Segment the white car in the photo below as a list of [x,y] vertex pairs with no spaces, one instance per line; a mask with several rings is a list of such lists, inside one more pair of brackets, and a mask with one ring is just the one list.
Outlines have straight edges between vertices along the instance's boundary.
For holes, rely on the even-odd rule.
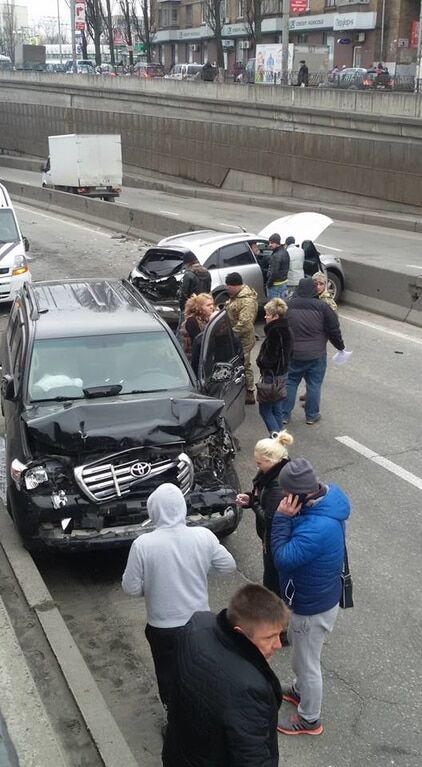
[[[306,240],[315,241],[327,227],[333,223],[332,219],[322,214],[310,212],[304,212],[286,216],[272,221],[257,234],[245,232],[227,233],[211,230],[200,230],[178,234],[161,240],[157,245],[147,250],[129,276],[131,282],[150,301],[165,320],[172,326],[177,325],[179,316],[178,295],[179,283],[183,275],[183,256],[190,252],[210,271],[212,278],[211,291],[217,304],[227,300],[225,281],[227,273],[235,271],[240,273],[244,283],[257,291],[259,304],[266,302],[262,262],[268,249],[268,238],[274,233],[278,233],[283,243],[288,236],[294,236],[299,245]],[[321,255],[320,260],[327,274],[329,287],[334,299],[338,300],[344,287],[345,279],[340,259],[327,255]],[[256,256],[251,249],[251,243],[256,243],[260,255]],[[305,260],[305,273],[312,273],[315,269],[308,271]]]
[[28,240],[22,236],[17,218],[7,189],[0,183],[0,303],[13,301],[18,291],[26,281],[31,281],[31,276],[25,254],[29,249]]

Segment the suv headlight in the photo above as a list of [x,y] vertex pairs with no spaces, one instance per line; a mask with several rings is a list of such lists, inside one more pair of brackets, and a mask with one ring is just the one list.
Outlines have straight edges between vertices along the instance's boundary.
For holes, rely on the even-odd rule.
[[26,471],[24,475],[24,479],[25,485],[27,490],[32,490],[36,488],[41,484],[48,482],[48,476],[46,470],[43,466],[35,466]]
[[14,260],[14,264],[12,270],[12,276],[17,276],[26,273],[28,270],[28,266],[25,258],[21,255],[17,255]]

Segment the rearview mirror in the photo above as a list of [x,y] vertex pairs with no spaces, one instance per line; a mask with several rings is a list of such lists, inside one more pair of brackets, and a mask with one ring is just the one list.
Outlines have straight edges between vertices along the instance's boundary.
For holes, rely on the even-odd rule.
[[28,252],[30,248],[30,244],[28,239],[24,235],[23,240],[25,252]]
[[15,397],[14,386],[14,378],[11,374],[6,374],[2,379],[1,385],[2,389],[2,394],[4,399],[9,401],[13,401]]

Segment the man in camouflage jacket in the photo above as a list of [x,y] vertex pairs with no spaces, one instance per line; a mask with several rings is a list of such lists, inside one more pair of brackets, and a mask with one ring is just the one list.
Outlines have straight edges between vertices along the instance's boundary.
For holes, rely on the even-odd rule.
[[254,389],[254,376],[250,356],[253,347],[255,343],[255,332],[254,323],[257,315],[258,307],[257,295],[256,291],[243,283],[241,275],[237,271],[227,275],[226,280],[226,288],[230,298],[225,307],[233,330],[238,335],[242,348],[244,356],[244,363],[247,389],[246,396],[246,404],[255,404]]

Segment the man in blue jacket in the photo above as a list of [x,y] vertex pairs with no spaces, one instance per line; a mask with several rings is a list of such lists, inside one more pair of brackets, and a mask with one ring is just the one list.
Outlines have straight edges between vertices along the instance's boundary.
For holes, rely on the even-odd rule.
[[341,574],[344,556],[345,536],[345,522],[350,514],[350,503],[343,491],[335,485],[324,485],[318,481],[310,463],[305,458],[298,458],[285,465],[280,472],[279,481],[284,496],[274,516],[271,537],[273,559],[280,578],[280,594],[292,611],[287,637],[292,647],[292,667],[295,676],[291,687],[283,689],[283,699],[297,706],[297,713],[279,724],[278,730],[287,735],[320,735],[324,729],[320,719],[322,696],[322,680],[320,659],[324,638],[333,629],[337,615],[341,590]]

